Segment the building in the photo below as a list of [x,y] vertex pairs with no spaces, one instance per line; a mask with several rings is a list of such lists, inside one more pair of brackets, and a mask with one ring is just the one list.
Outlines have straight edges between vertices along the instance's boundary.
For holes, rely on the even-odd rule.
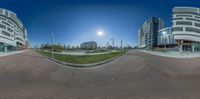
[[16,14],[8,10],[4,9],[1,9],[0,7],[0,52],[2,52],[13,51],[26,49],[28,46],[27,32],[22,23],[19,19],[18,19]]
[[188,7],[174,7],[173,10],[173,24],[172,28],[173,28],[172,34],[174,35],[174,39],[175,39],[179,47],[180,51],[181,52],[185,51],[189,51],[193,52],[198,51],[200,50],[200,8]]
[[139,48],[154,49],[156,46],[157,48],[158,30],[165,28],[165,24],[164,21],[158,18],[153,17],[148,20],[146,21],[145,22],[142,27],[138,30],[138,46]]
[[97,43],[93,41],[89,41],[91,42],[85,42],[80,45],[81,47],[81,49],[88,50],[92,50],[97,49]]
[[174,35],[172,33],[172,28],[170,27],[166,28],[165,28],[158,31],[158,47],[161,48],[176,48],[177,44],[174,38]]
[[145,43],[142,43],[143,32],[142,28],[138,30],[138,48],[141,48],[143,46],[141,45]]

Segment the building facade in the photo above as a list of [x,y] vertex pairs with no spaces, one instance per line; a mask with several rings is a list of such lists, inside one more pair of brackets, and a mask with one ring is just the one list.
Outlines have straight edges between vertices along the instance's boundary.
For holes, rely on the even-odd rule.
[[177,44],[174,38],[174,35],[172,33],[172,28],[170,27],[166,28],[165,28],[158,31],[158,47],[160,47],[173,48],[177,46]]
[[18,19],[16,14],[8,10],[0,8],[0,52],[2,52],[13,51],[26,49],[28,46],[27,30],[24,27],[21,21]]
[[180,51],[180,52],[185,51],[189,51],[193,52],[198,51],[200,50],[200,8],[188,7],[174,7],[173,10],[173,24],[172,28],[173,28],[172,34],[174,35],[174,39],[175,39],[179,47]]
[[158,18],[153,17],[148,20],[146,21],[145,22],[142,27],[138,30],[138,47],[140,48],[153,49],[157,46],[158,38],[158,30],[165,28],[165,22],[162,20]]
[[93,41],[89,41],[91,42],[85,42],[80,45],[81,47],[81,49],[88,50],[92,50],[97,49],[97,43]]
[[138,30],[138,42],[137,40],[138,44],[138,48],[141,48],[143,43],[142,42],[143,31],[142,28]]

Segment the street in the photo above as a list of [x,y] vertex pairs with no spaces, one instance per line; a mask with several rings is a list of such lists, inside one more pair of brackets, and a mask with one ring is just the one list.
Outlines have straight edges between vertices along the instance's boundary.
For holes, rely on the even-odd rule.
[[37,53],[33,51],[29,51],[14,55],[4,57],[0,57],[0,99],[196,99],[200,98],[200,58],[189,59],[185,59],[167,58],[153,55],[138,51],[133,50],[115,60],[109,63],[100,66],[88,68],[74,68],[66,66],[61,65],[57,63],[51,61],[43,57]]

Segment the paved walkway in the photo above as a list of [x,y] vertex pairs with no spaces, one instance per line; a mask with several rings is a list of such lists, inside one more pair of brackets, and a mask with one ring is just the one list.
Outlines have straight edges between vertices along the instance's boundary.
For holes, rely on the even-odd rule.
[[0,52],[0,57],[6,56],[13,55],[21,53],[28,51],[29,50],[25,50],[21,51],[17,51],[7,52]]
[[67,67],[48,60],[37,53],[33,51],[29,51],[11,56],[0,57],[0,99],[200,99],[200,85],[200,58],[190,59],[180,59],[168,58],[157,56],[150,54],[138,51],[130,51],[126,54],[117,59],[112,62],[97,67],[81,69]]
[[181,53],[176,51],[171,51],[165,52],[153,51],[139,50],[137,51],[139,51],[151,54],[159,56],[167,57],[172,58],[200,58],[200,52],[194,52],[196,53],[189,52],[185,52]]

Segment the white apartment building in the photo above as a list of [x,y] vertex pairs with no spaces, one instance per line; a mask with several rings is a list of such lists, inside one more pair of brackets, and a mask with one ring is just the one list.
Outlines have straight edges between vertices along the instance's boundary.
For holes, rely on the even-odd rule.
[[199,51],[200,49],[200,8],[190,7],[174,7],[173,10],[173,24],[172,28],[173,28],[172,34],[174,35],[174,39],[175,39],[180,49],[180,52],[185,51],[193,51],[191,52]]
[[8,10],[0,8],[0,52],[5,52],[9,51],[22,50],[27,48],[28,46],[27,30],[24,27],[21,21],[18,19],[16,14]]

